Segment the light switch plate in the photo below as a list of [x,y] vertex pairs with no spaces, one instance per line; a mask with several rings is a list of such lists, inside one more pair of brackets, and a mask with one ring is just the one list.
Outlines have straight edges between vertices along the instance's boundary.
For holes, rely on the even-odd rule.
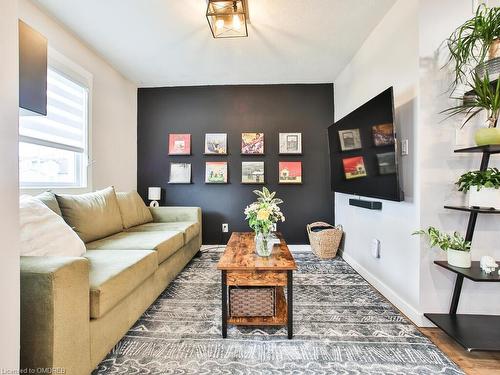
[[409,146],[408,139],[403,139],[401,142],[401,155],[404,156],[408,155],[409,153]]

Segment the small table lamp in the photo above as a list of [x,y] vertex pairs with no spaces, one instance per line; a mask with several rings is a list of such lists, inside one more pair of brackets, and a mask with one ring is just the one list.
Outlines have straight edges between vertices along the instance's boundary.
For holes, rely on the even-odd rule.
[[158,200],[162,199],[161,198],[161,187],[149,187],[148,190],[148,200],[150,200],[150,207],[158,207],[159,205]]

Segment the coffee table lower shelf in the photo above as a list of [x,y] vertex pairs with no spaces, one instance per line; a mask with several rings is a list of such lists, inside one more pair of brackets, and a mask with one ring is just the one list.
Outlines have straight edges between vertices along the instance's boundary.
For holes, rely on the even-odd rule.
[[283,287],[276,287],[276,315],[268,317],[228,317],[227,323],[232,325],[261,326],[278,326],[287,325],[287,304],[284,292]]
[[426,313],[425,316],[448,335],[469,351],[500,351],[500,315],[483,315],[461,314],[438,314]]

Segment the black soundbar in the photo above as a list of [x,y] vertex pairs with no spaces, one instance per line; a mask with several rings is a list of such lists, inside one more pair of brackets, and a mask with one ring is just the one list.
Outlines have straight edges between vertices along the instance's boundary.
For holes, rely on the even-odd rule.
[[381,210],[382,208],[382,202],[378,201],[372,201],[357,199],[349,199],[349,203],[350,205],[373,210]]

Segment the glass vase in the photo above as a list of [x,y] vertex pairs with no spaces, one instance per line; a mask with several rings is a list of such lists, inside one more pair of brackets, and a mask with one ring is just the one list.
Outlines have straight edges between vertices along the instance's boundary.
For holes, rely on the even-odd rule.
[[266,257],[271,255],[273,247],[273,242],[270,233],[255,232],[255,244],[256,252],[259,256]]

